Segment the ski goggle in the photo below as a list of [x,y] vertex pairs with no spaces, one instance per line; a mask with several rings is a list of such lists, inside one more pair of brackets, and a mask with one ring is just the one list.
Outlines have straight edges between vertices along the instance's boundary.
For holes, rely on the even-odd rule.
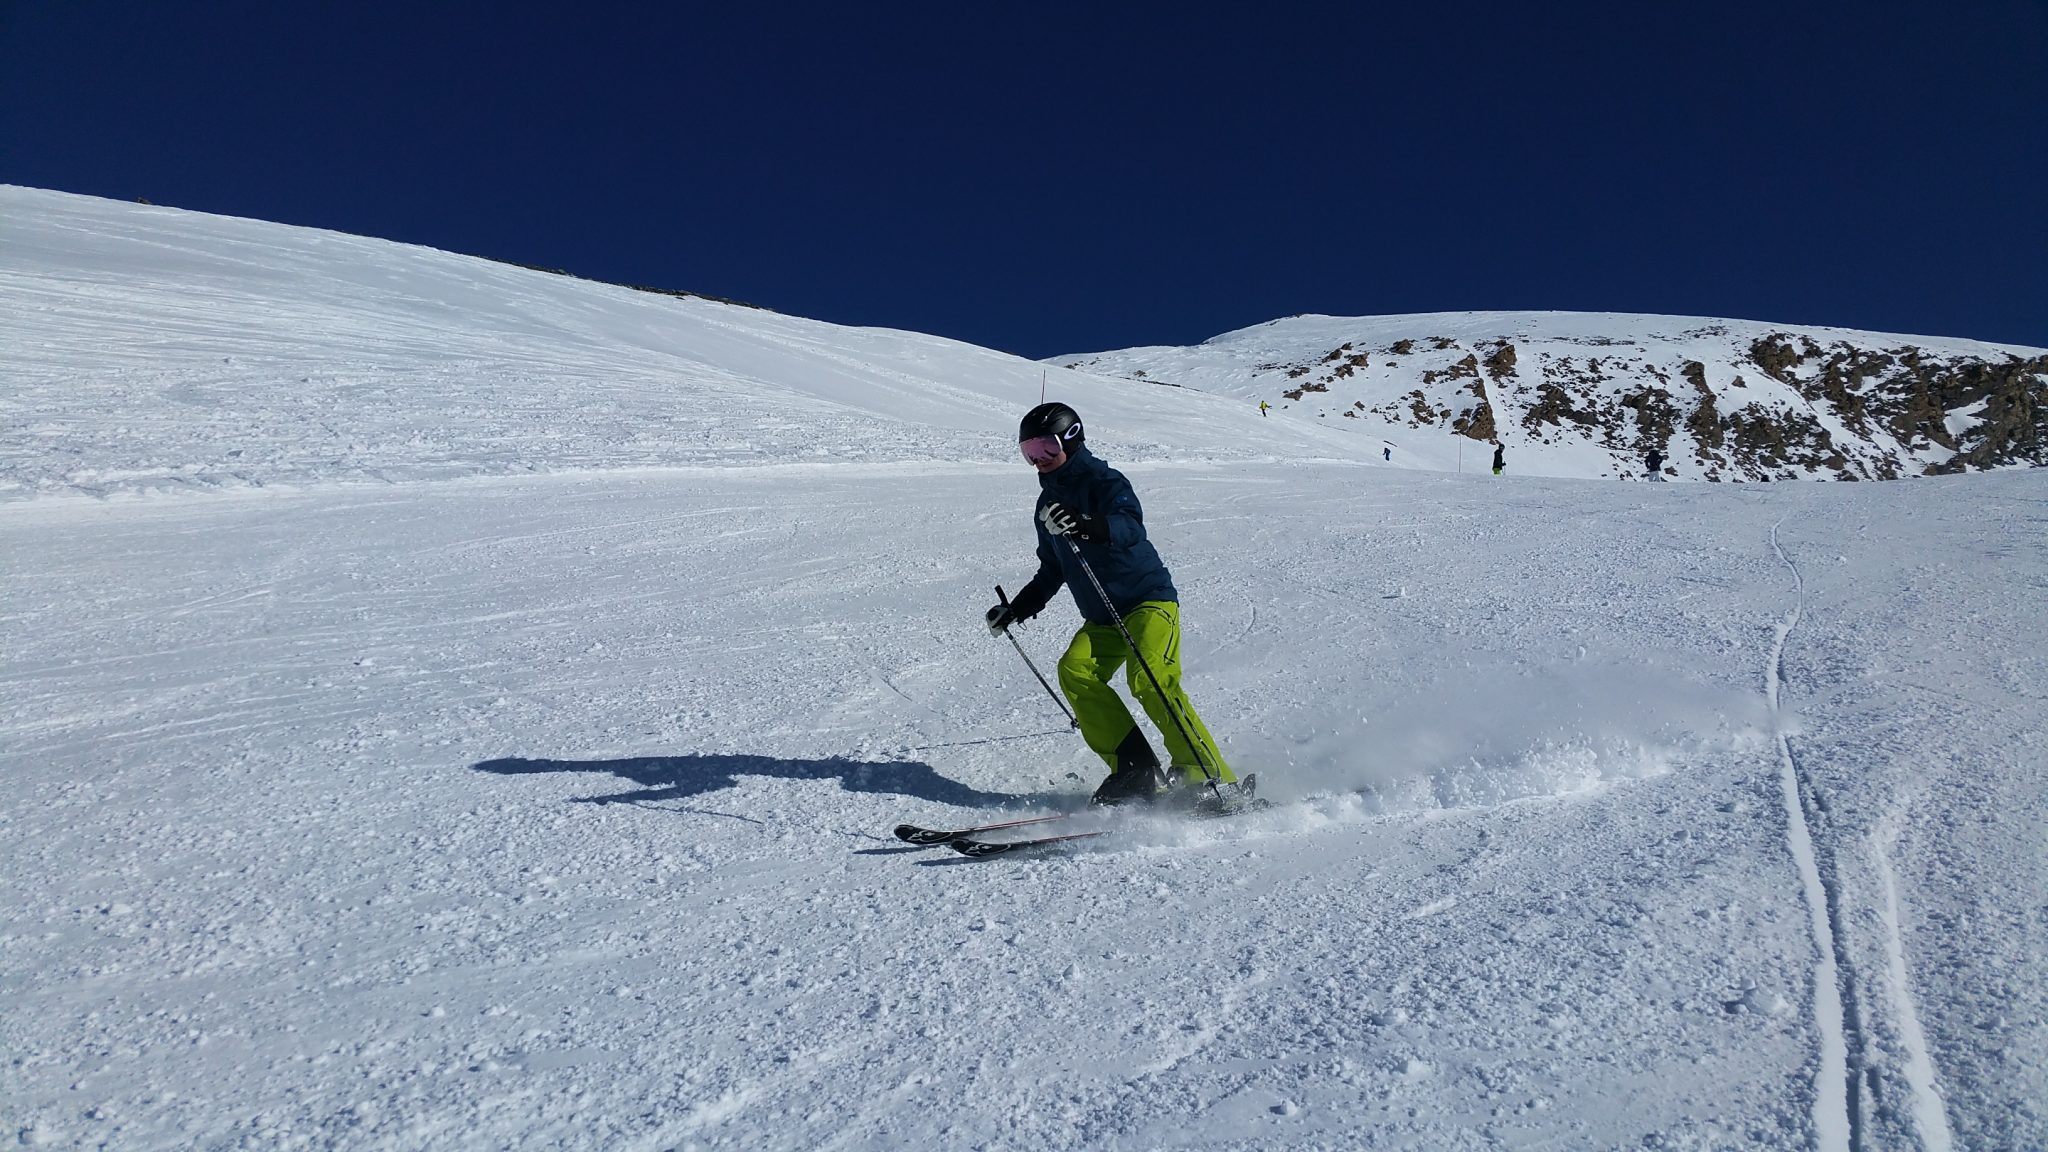
[[1064,449],[1057,436],[1048,434],[1020,441],[1019,448],[1024,458],[1033,465],[1038,465],[1054,463],[1063,455]]

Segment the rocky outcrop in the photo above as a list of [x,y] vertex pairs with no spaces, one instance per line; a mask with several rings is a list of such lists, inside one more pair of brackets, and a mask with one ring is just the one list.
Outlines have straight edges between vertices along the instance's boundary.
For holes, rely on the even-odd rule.
[[1775,333],[1752,344],[1749,358],[1768,375],[1833,410],[1852,431],[1865,435],[1878,428],[1909,450],[1938,445],[1954,455],[1925,467],[1931,475],[2016,463],[2048,465],[2048,413],[2043,382],[2048,376],[2048,355],[1995,362],[1934,356],[1912,346],[1888,350],[1859,348],[1842,341],[1825,348],[1810,338]]
[[[1542,444],[1589,438],[1622,459],[1639,460],[1654,448],[1668,459],[1689,455],[1704,479],[1761,481],[1810,477],[1877,480],[2024,464],[2048,465],[2048,355],[1998,359],[1938,354],[1909,345],[1880,349],[1780,332],[1753,341],[1732,360],[1797,394],[1797,405],[1757,397],[1758,386],[1738,371],[1710,382],[1709,366],[1696,358],[1665,365],[1624,341],[1590,337],[1570,342],[1603,350],[1592,356],[1523,349],[1508,339],[1482,345],[1484,364],[1471,355],[1420,373],[1425,385],[1464,380],[1478,403],[1449,420],[1449,432],[1484,440],[1499,430],[1486,381],[1521,383],[1518,423],[1523,433]],[[1537,364],[1537,375],[1520,381],[1519,364]]]
[[1138,363],[1204,372],[1204,389],[1222,388],[1314,416],[1338,415],[1359,431],[1431,432],[1521,445],[1525,471],[1548,460],[1565,475],[1641,476],[1645,456],[1658,451],[1678,478],[1737,481],[1807,478],[1870,480],[2048,463],[2048,351],[1830,329],[1786,328],[1732,320],[1673,322],[1671,318],[1559,313],[1487,313],[1365,318],[1297,317],[1250,328],[1187,349],[1137,349],[1057,362],[1135,378]]

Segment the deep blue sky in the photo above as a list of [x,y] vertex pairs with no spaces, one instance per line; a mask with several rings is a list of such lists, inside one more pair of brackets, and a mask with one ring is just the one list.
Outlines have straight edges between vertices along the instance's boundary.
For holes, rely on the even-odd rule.
[[1518,308],[1667,312],[1847,326],[2048,346],[2048,0],[1944,4],[1263,5],[785,5],[747,0],[647,4],[115,3],[0,0],[0,181],[319,226],[751,301],[797,315],[931,331],[1036,357],[1148,343],[1185,343],[1279,316]]

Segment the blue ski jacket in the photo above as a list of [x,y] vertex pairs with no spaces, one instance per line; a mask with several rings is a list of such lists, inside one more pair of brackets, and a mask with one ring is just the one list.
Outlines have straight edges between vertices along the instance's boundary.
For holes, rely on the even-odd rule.
[[1051,473],[1040,473],[1041,491],[1034,510],[1039,570],[1013,601],[1018,619],[1038,614],[1063,584],[1067,585],[1083,617],[1091,623],[1105,625],[1115,623],[1066,542],[1049,535],[1038,516],[1053,502],[1107,525],[1110,538],[1106,543],[1073,538],[1121,616],[1147,601],[1177,601],[1177,593],[1165,564],[1147,538],[1140,505],[1129,480],[1082,445],[1070,452],[1067,463]]

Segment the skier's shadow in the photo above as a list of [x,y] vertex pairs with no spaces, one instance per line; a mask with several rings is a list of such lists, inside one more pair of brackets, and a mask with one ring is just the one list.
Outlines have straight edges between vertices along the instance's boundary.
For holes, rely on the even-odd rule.
[[740,776],[760,776],[798,780],[838,780],[845,791],[899,795],[962,807],[994,807],[1026,801],[1028,797],[1007,793],[987,792],[944,778],[928,765],[917,761],[862,762],[840,757],[806,760],[744,755],[684,755],[583,761],[515,758],[492,759],[472,765],[478,771],[507,775],[546,773],[607,773],[642,786],[639,790],[574,798],[575,802],[601,804],[684,799],[735,787]]

